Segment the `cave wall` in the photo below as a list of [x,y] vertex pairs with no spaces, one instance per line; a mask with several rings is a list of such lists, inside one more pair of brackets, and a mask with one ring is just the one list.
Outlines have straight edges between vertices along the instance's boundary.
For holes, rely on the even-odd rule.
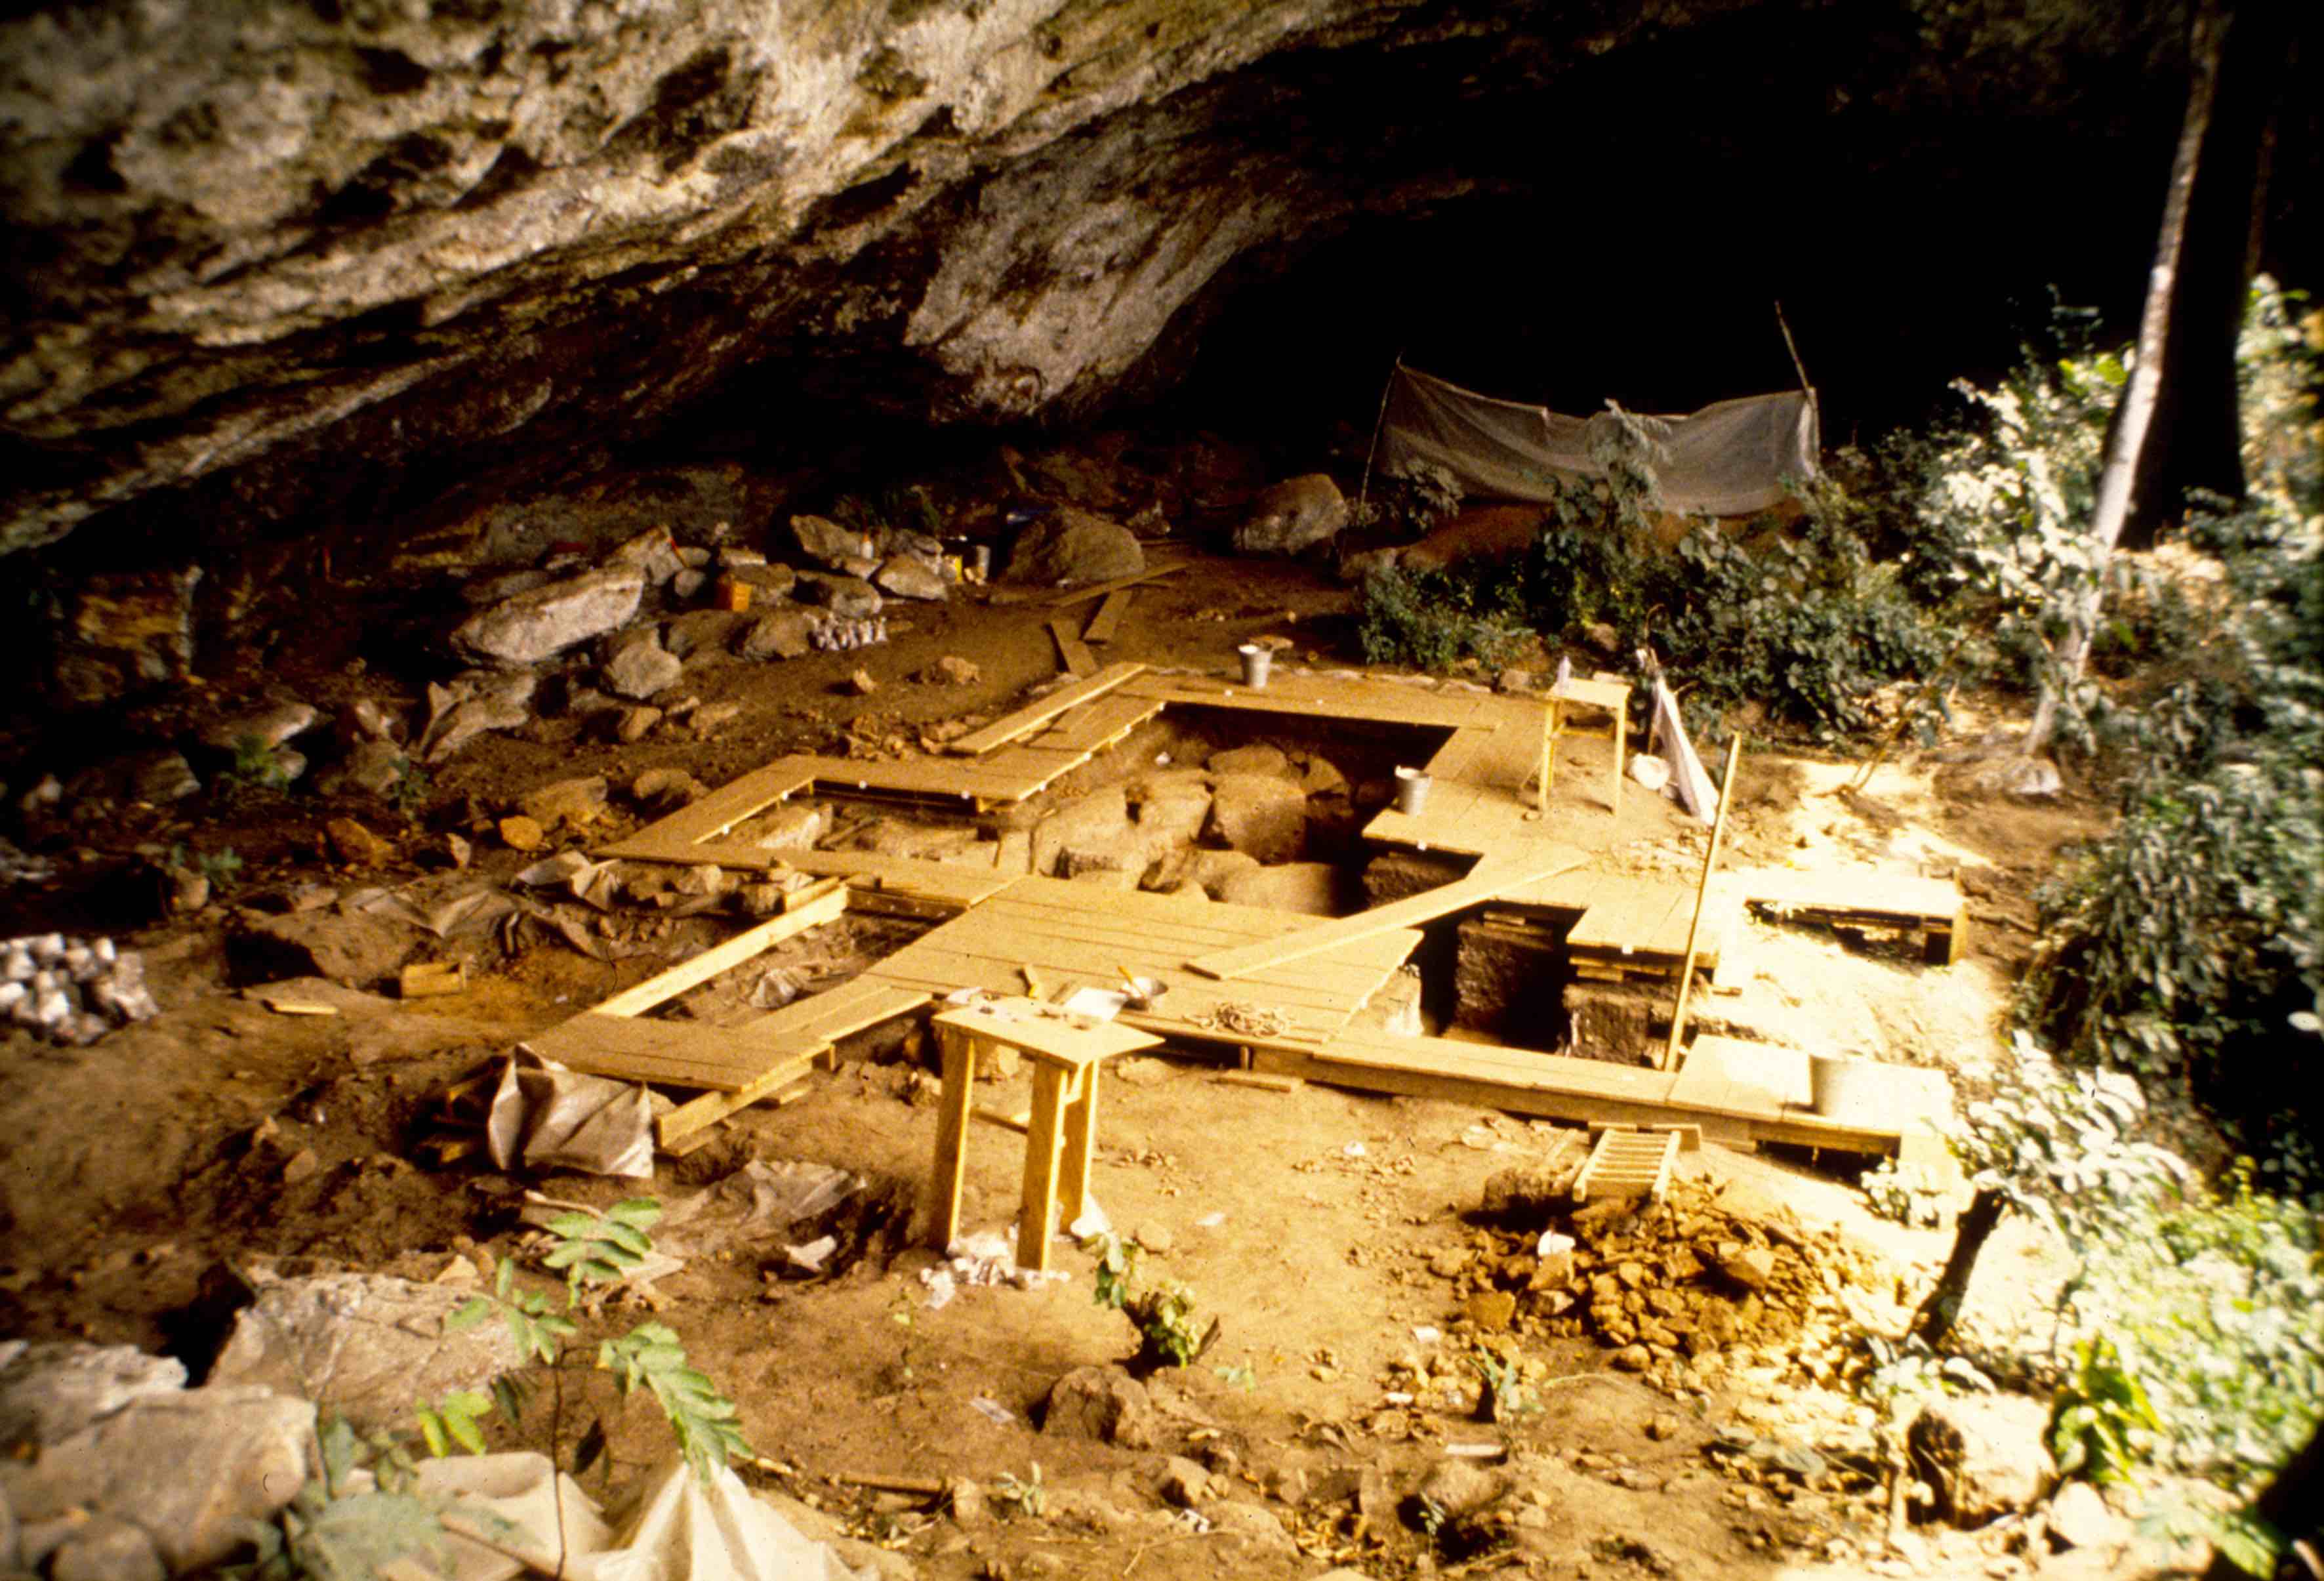
[[[2004,208],[2024,208],[2043,187],[2126,210],[2118,235],[2149,237],[2183,74],[2174,8],[1746,0],[1621,5],[1404,0],[97,0],[21,9],[0,24],[0,549],[47,546],[87,525],[82,555],[168,554],[171,545],[403,517],[448,495],[537,480],[608,444],[647,435],[748,381],[774,443],[794,415],[857,410],[939,422],[1071,421],[1169,378],[1239,292],[1294,270],[1337,240],[1487,200],[1539,202],[1608,271],[1639,251],[1717,250],[1686,211],[1753,171],[1788,171],[1790,208],[1743,245],[1908,254],[1930,240],[1877,227],[1916,208],[1948,238],[2021,157]],[[2118,273],[2135,289],[2144,258],[2135,241]]]

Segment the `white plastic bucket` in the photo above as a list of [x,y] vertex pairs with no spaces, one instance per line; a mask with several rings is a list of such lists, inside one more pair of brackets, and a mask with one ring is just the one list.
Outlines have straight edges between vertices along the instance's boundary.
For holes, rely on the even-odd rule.
[[1237,650],[1240,661],[1243,684],[1255,689],[1265,688],[1268,681],[1273,651],[1259,644],[1246,643],[1239,646]]
[[1421,770],[1399,766],[1396,771],[1396,804],[1397,811],[1408,815],[1416,815],[1424,809],[1432,781],[1432,777]]

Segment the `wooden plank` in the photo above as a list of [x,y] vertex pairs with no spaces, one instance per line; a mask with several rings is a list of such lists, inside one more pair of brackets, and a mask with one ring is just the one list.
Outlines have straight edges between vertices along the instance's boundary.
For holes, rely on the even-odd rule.
[[1216,1073],[1210,1078],[1213,1084],[1250,1088],[1279,1094],[1288,1094],[1302,1090],[1306,1084],[1302,1078],[1235,1070]]
[[1163,711],[1166,705],[1161,699],[1115,693],[1078,707],[1061,717],[1047,729],[1024,744],[1030,746],[1087,753],[1114,740]]
[[632,836],[623,845],[649,842],[658,845],[682,846],[720,836],[777,802],[814,784],[813,757],[794,754],[779,759],[733,781]]
[[752,1040],[748,1027],[717,1028],[697,1023],[584,1013],[523,1041],[522,1046],[538,1055],[587,1074],[724,1092],[743,1088],[770,1067],[787,1061],[791,1050]]
[[1084,643],[1101,645],[1112,641],[1125,610],[1135,594],[1127,587],[1112,589],[1107,593],[1082,633]]
[[1470,721],[1471,705],[1466,699],[1447,699],[1387,682],[1374,682],[1377,690],[1352,687],[1343,682],[1322,682],[1309,675],[1277,670],[1265,689],[1254,689],[1214,683],[1215,690],[1177,679],[1167,701],[1178,705],[1275,714],[1316,715],[1376,723],[1457,729]]
[[599,1003],[587,1013],[621,1017],[634,1017],[764,952],[777,944],[837,918],[847,909],[845,888],[833,878],[818,884],[818,893],[758,925]]
[[1491,862],[1461,880],[1353,916],[1323,922],[1281,939],[1262,942],[1200,957],[1188,964],[1204,975],[1224,979],[1242,976],[1335,948],[1354,940],[1416,925],[1496,897],[1505,888],[1541,878],[1562,868],[1578,865],[1584,858],[1580,850],[1545,841],[1534,848]]
[[1930,879],[1923,875],[1864,869],[1817,872],[1762,869],[1737,874],[1732,882],[1748,905],[1780,911],[1858,912],[1895,920],[1927,923],[1950,920],[1962,905],[1962,893],[1955,881]]
[[771,1012],[753,1025],[770,1035],[777,1034],[802,1045],[811,1043],[826,1049],[843,1038],[917,1010],[929,1002],[932,994],[878,981],[868,973],[847,983],[793,1003]]
[[770,1067],[765,1073],[731,1093],[707,1092],[659,1117],[656,1127],[658,1146],[666,1151],[715,1125],[741,1110],[770,1096],[807,1077],[813,1068],[813,1056],[806,1056]]
[[[951,948],[949,940],[932,945],[924,939],[881,963],[874,970],[884,981],[908,981],[941,987],[980,986],[1013,991],[1024,967],[1032,966],[1047,981],[1072,986],[1118,987],[1120,980],[1114,965],[1057,958],[1058,952],[1005,944]],[[1334,983],[1254,979],[1232,994],[1222,994],[1212,980],[1170,971],[1127,955],[1127,963],[1141,975],[1160,976],[1167,990],[1156,1002],[1158,1013],[1176,1018],[1178,1005],[1192,1003],[1197,995],[1206,1006],[1228,999],[1259,999],[1283,1011],[1305,1010],[1343,1015],[1352,1012],[1397,968],[1392,963],[1367,975],[1358,972]]]
[[1253,1069],[1360,1090],[1406,1094],[1548,1118],[1651,1126],[1697,1125],[1707,1138],[1745,1143],[1775,1142],[1868,1154],[1896,1152],[1902,1133],[1899,1129],[1836,1122],[1809,1114],[1730,1113],[1673,1100],[1678,1078],[1655,1070],[1426,1038],[1404,1038],[1351,1028],[1316,1050],[1253,1046]]
[[1142,572],[1061,592],[1053,589],[995,587],[989,597],[989,602],[1002,606],[1040,602],[1065,608],[1130,587],[1173,575],[1193,562],[1190,559],[1151,565]]
[[1602,874],[1591,890],[1583,915],[1573,925],[1567,937],[1568,949],[1579,953],[1597,953],[1617,957],[1638,954],[1647,949],[1673,913],[1688,904],[1687,890],[1682,885],[1613,874]]
[[1070,617],[1060,615],[1047,623],[1062,664],[1074,676],[1085,679],[1094,675],[1098,669],[1094,656],[1082,641]]
[[1121,661],[1108,666],[1085,680],[1068,685],[978,731],[948,744],[948,751],[955,754],[974,756],[986,753],[1032,733],[1074,707],[1108,693],[1142,673],[1147,667],[1134,661]]

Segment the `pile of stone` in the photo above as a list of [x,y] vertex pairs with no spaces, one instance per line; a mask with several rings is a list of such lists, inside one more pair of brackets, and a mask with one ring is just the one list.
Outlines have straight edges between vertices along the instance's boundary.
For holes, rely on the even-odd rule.
[[155,1016],[159,1008],[145,984],[143,962],[137,952],[119,950],[109,937],[87,940],[50,933],[0,940],[0,1013],[16,1025],[37,1031],[57,1041],[85,1047],[122,1025]]
[[1655,1375],[1673,1387],[1748,1364],[1758,1354],[1816,1353],[1848,1320],[1850,1297],[1879,1285],[1885,1270],[1831,1230],[1808,1228],[1789,1210],[1742,1189],[1695,1177],[1674,1181],[1661,1204],[1618,1198],[1572,1208],[1549,1200],[1537,1173],[1519,1170],[1497,1176],[1486,1188],[1485,1207],[1505,1226],[1480,1230],[1471,1250],[1440,1256],[1432,1267],[1471,1292],[1468,1312],[1483,1327],[1530,1327],[1551,1337],[1592,1336],[1615,1350],[1614,1367]]

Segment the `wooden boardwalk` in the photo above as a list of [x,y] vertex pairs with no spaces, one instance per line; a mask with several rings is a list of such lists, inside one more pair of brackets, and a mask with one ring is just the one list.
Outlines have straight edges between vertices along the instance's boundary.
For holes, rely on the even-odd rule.
[[[1288,959],[1226,985],[1197,973],[1189,963],[1214,952],[1297,936],[1315,919],[1204,900],[1038,877],[1018,879],[954,920],[941,925],[866,972],[865,979],[938,994],[964,987],[1054,997],[1076,987],[1120,988],[1124,975],[1155,977],[1166,986],[1149,1010],[1124,1012],[1124,1023],[1183,1040],[1237,1046],[1316,1047],[1341,1030],[1399,967],[1420,941],[1411,929],[1389,929]],[[1278,1032],[1254,1034],[1234,1031],[1230,1007],[1256,1007],[1275,1012],[1286,1024]]]
[[[1941,1093],[1923,1072],[1900,1072],[1895,1117],[1837,1121],[1816,1114],[1804,1091],[1804,1057],[1705,1037],[1674,1074],[1443,1038],[1401,1038],[1354,1024],[1359,1012],[1417,947],[1419,923],[1464,910],[1497,908],[1568,928],[1563,943],[1579,974],[1669,979],[1683,954],[1693,886],[1586,869],[1584,852],[1547,837],[1530,783],[1538,772],[1545,705],[1538,699],[1416,685],[1376,677],[1281,671],[1262,689],[1123,663],[1104,667],[952,744],[945,755],[885,763],[796,756],[775,761],[599,855],[758,870],[787,865],[843,880],[854,901],[947,919],[844,988],[730,1029],[641,1020],[600,1007],[533,1040],[535,1050],[579,1068],[698,1088],[706,1095],[669,1118],[680,1137],[793,1079],[842,1036],[963,988],[1054,996],[1081,986],[1118,987],[1124,974],[1159,978],[1167,992],[1124,1023],[1178,1041],[1228,1049],[1259,1070],[1366,1090],[1429,1096],[1558,1119],[1644,1125],[1698,1124],[1706,1135],[1747,1144],[1770,1141],[1868,1152],[1892,1151]],[[869,853],[766,850],[733,835],[752,818],[801,790],[961,800],[982,808],[1029,798],[1171,707],[1358,722],[1431,731],[1414,753],[1435,781],[1419,813],[1380,812],[1364,830],[1373,842],[1482,857],[1469,877],[1359,916],[1333,920]],[[1895,914],[1950,920],[1958,938],[1958,895],[1881,891]],[[1828,911],[1830,898],[1766,887],[1765,904]],[[1584,799],[1600,798],[1594,776],[1578,776]]]

